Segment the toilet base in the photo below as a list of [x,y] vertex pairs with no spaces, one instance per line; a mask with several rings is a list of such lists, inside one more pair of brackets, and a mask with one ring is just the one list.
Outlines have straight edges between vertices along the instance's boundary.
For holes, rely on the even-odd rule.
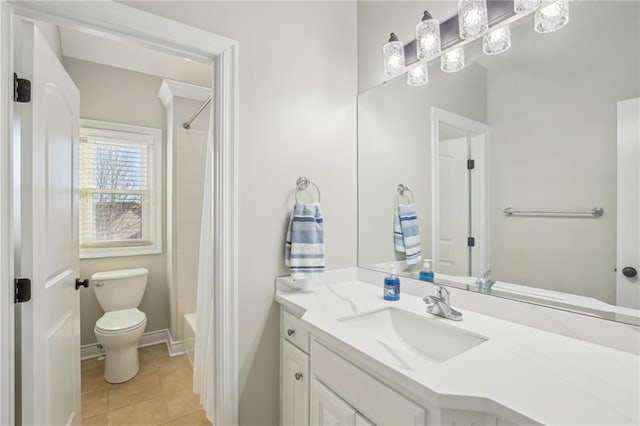
[[129,380],[136,376],[139,370],[139,363],[137,342],[129,345],[112,348],[106,348],[105,373],[105,380],[110,383],[121,383]]

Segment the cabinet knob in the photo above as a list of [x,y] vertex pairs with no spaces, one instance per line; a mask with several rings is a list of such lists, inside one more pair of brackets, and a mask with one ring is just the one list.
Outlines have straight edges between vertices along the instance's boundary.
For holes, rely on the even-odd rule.
[[303,374],[299,372],[296,372],[294,376],[297,381],[299,381],[303,378]]
[[77,290],[81,287],[83,287],[88,288],[90,280],[88,279],[81,280],[80,278],[76,278],[75,283],[75,289]]
[[290,328],[290,329],[287,330],[287,334],[288,336],[292,336],[295,332],[295,330]]

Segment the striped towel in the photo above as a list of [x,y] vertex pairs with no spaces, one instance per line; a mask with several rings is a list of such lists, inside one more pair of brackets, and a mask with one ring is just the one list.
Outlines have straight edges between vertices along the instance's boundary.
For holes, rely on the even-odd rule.
[[421,252],[421,248],[419,232],[416,209],[412,203],[408,205],[398,205],[394,215],[394,244],[397,252],[406,253],[406,260],[409,265],[417,264],[422,259]]
[[291,275],[292,279],[300,279],[317,277],[323,273],[325,268],[324,229],[322,214],[318,203],[311,204],[295,203],[291,216],[287,232],[285,247],[285,264],[290,267]]

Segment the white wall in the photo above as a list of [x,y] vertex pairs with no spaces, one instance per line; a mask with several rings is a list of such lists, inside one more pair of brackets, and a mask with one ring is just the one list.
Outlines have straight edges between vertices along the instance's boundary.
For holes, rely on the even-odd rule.
[[[489,121],[490,125],[490,236],[491,266],[496,277],[501,280],[592,297],[615,304],[616,228],[616,103],[640,95],[639,2],[607,2],[571,2],[571,23],[558,32],[542,36],[526,25],[512,30],[513,48],[505,55],[486,58]],[[508,206],[524,209],[589,209],[595,206],[603,207],[606,213],[600,219],[507,217],[501,212]]]
[[359,95],[358,102],[359,220],[359,265],[365,266],[397,259],[404,259],[404,255],[395,251],[393,241],[393,213],[397,186],[401,183],[407,185],[412,190],[418,217],[423,258],[431,258],[432,203],[431,154],[431,108],[436,107],[482,123],[487,121],[486,98],[486,76],[483,68],[475,64],[457,73],[445,74],[432,65],[430,83],[421,87],[407,86],[405,76],[401,76],[375,89]]
[[[80,106],[82,118],[138,125],[158,128],[162,129],[164,139],[166,112],[157,95],[162,78],[70,58],[63,58],[62,63],[80,90]],[[139,267],[146,267],[150,272],[148,283],[140,308],[147,316],[146,332],[168,328],[170,319],[168,289],[166,269],[166,227],[163,222],[163,254],[152,255],[90,259],[80,260],[80,277],[87,278],[98,271]],[[93,290],[89,288],[81,291],[81,344],[87,344],[96,342],[93,330],[96,321],[103,313],[95,297]]]
[[286,223],[293,203],[292,192],[297,177],[305,175],[317,183],[322,191],[327,243],[327,264],[330,269],[356,265],[356,71],[356,4],[344,2],[132,2],[133,6],[238,40],[240,44],[240,93],[239,106],[240,128],[239,166],[239,343],[240,387],[240,425],[278,425],[279,322],[278,307],[274,302],[274,276],[287,274],[283,261],[283,249]]

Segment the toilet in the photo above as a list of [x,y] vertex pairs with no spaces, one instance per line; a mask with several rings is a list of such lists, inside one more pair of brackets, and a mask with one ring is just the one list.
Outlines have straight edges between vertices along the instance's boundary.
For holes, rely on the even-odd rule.
[[94,273],[91,277],[92,286],[101,308],[105,311],[104,315],[97,320],[94,330],[97,341],[104,347],[106,356],[105,367],[105,380],[110,383],[120,383],[130,380],[139,372],[138,341],[144,332],[146,325],[146,315],[138,309],[146,288],[148,274],[148,270],[144,268],[137,268],[100,272]]

